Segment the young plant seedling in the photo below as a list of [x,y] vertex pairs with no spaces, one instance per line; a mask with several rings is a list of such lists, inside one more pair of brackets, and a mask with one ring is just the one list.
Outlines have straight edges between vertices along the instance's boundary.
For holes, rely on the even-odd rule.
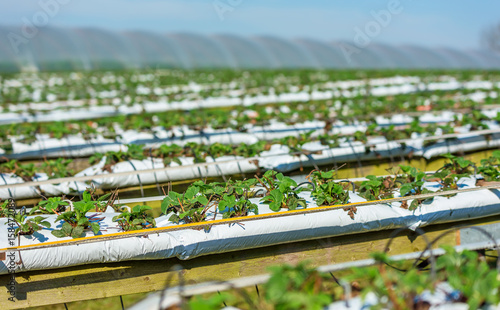
[[27,182],[33,181],[33,178],[36,174],[36,169],[34,164],[32,163],[26,164],[22,164],[20,163],[16,160],[10,160],[10,161],[0,164],[0,171],[3,173],[11,173],[16,175],[23,179],[26,183]]
[[500,180],[500,171],[499,167],[500,163],[500,151],[496,149],[489,158],[481,160],[481,165],[478,169],[478,171],[486,180],[487,181],[496,181]]
[[37,231],[41,231],[43,227],[50,228],[51,224],[47,221],[45,221],[46,218],[41,216],[37,216],[33,218],[28,219],[24,212],[18,212],[13,215],[14,220],[18,226],[14,232],[16,236],[23,235],[31,235]]
[[258,179],[264,187],[268,190],[268,194],[260,200],[263,202],[269,204],[270,209],[274,211],[278,211],[282,208],[287,208],[290,210],[294,210],[300,207],[306,208],[307,206],[305,199],[298,196],[298,195],[304,188],[297,188],[297,183],[292,179],[274,171],[270,170],[263,175],[264,182]]
[[458,157],[448,153],[449,154],[444,154],[443,157],[447,158],[450,162],[446,164],[441,168],[439,169],[449,169],[453,174],[460,175],[468,176],[472,175],[473,171],[474,163],[461,157]]
[[250,212],[254,212],[252,213],[258,214],[258,208],[256,204],[252,203],[247,199],[242,197],[237,199],[235,195],[228,194],[224,194],[222,198],[219,202],[218,207],[219,212],[223,214],[223,219],[229,218],[246,216]]
[[39,212],[43,213],[54,214],[54,213],[59,214],[65,211],[66,210],[66,206],[70,204],[66,201],[63,201],[61,197],[51,197],[46,200],[45,200],[40,201],[35,207],[33,207],[29,214],[33,214],[39,211]]
[[91,222],[89,218],[86,215],[87,212],[97,207],[98,203],[92,200],[91,194],[86,190],[83,194],[83,200],[79,201],[73,203],[73,210],[64,212],[57,217],[55,222],[64,221],[61,229],[52,231],[53,235],[59,238],[72,236],[70,237],[77,238],[82,237],[86,228],[91,228],[94,234],[97,235],[100,229],[100,225],[95,222]]
[[42,170],[46,172],[49,177],[49,179],[69,177],[73,175],[74,175],[74,171],[69,169],[68,168],[69,164],[73,162],[72,160],[68,159],[59,158],[55,160],[45,160],[43,164],[42,165]]
[[165,166],[169,166],[173,162],[179,164],[177,165],[182,165],[182,163],[178,157],[182,155],[184,149],[176,144],[169,145],[163,144],[165,145],[162,145],[157,149],[152,150],[152,156],[162,158]]
[[397,188],[395,178],[389,176],[385,177],[378,177],[371,175],[365,176],[368,180],[361,183],[359,191],[360,196],[361,196],[369,201],[374,200],[393,198],[393,191]]
[[191,185],[184,194],[180,194],[171,190],[163,200],[161,205],[161,209],[164,214],[174,213],[169,218],[170,222],[178,223],[183,220],[186,223],[193,223],[205,221],[207,212],[210,207],[210,200],[206,198],[206,196],[200,194],[200,187]]
[[[432,192],[431,191],[423,187],[425,180],[425,172],[420,171],[415,168],[410,166],[400,165],[400,167],[404,174],[403,179],[403,183],[400,188],[400,194],[402,197],[406,196],[415,195],[419,195],[424,194]],[[415,210],[423,202],[427,200],[432,200],[432,198],[427,199],[414,199],[408,209],[411,211]],[[401,206],[407,206],[404,202]]]
[[121,229],[125,231],[140,230],[146,228],[152,228],[156,227],[156,223],[154,217],[147,213],[146,211],[153,209],[149,206],[141,205],[136,205],[129,211],[124,211],[119,215],[113,217],[113,222],[117,222]]

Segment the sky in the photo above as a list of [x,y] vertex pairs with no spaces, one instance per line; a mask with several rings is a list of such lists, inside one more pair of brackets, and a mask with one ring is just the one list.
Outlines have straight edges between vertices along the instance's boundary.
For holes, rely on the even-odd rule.
[[0,24],[20,27],[27,22],[31,22],[41,15],[44,6],[49,13],[48,26],[73,27],[91,27],[112,30],[147,30],[161,33],[192,32],[203,34],[223,33],[249,36],[256,35],[271,35],[287,38],[297,38],[304,37],[327,41],[346,40],[353,43],[363,35],[374,42],[386,43],[395,45],[414,44],[430,47],[442,46],[463,49],[479,48],[480,44],[480,33],[487,27],[500,22],[500,1],[496,0],[433,0],[295,0],[14,0],[0,0]]

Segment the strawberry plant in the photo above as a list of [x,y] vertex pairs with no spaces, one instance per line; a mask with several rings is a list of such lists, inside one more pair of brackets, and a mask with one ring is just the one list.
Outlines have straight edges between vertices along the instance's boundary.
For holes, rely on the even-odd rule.
[[206,155],[207,157],[205,146],[201,144],[199,144],[192,142],[188,142],[184,147],[184,152],[186,156],[194,157],[195,158],[195,162],[198,163],[206,162]]
[[14,232],[16,236],[23,235],[31,235],[37,231],[43,230],[43,227],[50,228],[51,226],[49,222],[44,220],[47,218],[40,216],[38,216],[28,219],[25,212],[19,212],[14,214],[13,213],[13,218],[18,226]]
[[67,211],[61,214],[56,218],[56,222],[63,221],[62,228],[59,230],[53,230],[52,234],[59,238],[71,236],[71,237],[76,238],[82,237],[85,229],[90,228],[96,236],[99,233],[100,227],[98,223],[89,219],[85,214],[102,202],[94,202],[91,195],[87,190],[83,194],[83,200],[79,201],[73,203],[73,210]]
[[482,159],[481,161],[481,165],[482,166],[478,167],[478,171],[486,180],[487,181],[496,181],[500,180],[500,172],[499,168],[500,162],[500,150],[495,150],[497,151],[493,151],[492,156],[486,159]]
[[60,139],[64,137],[73,133],[66,123],[62,122],[51,122],[47,124],[47,129],[50,134],[51,137],[54,138]]
[[339,135],[335,135],[324,134],[320,135],[319,134],[318,138],[322,146],[323,145],[327,146],[330,148],[336,148],[340,146],[339,137]]
[[208,209],[210,208],[210,202],[205,195],[200,195],[200,188],[196,186],[191,185],[184,194],[180,194],[171,190],[161,203],[161,209],[164,214],[174,213],[169,218],[170,222],[178,223],[181,221],[188,223],[203,222],[206,218]]
[[291,210],[297,209],[299,207],[307,208],[306,200],[297,196],[304,188],[297,188],[297,183],[292,179],[274,171],[270,170],[263,175],[264,182],[258,179],[268,192],[267,196],[263,197],[260,201],[269,204],[270,209],[274,211],[278,211],[282,208],[287,208]]
[[258,214],[258,208],[256,204],[250,202],[250,200],[242,197],[242,198],[237,199],[235,195],[225,194],[219,202],[218,207],[219,212],[223,214],[223,218],[241,217],[248,215],[249,212],[254,212],[252,213]]
[[159,148],[152,150],[152,156],[162,158],[165,166],[168,166],[173,162],[177,163],[178,165],[182,165],[182,163],[178,157],[182,155],[183,151],[183,148],[182,148],[176,144],[168,145],[163,144]]
[[316,200],[318,206],[326,206],[344,204],[348,203],[349,199],[349,194],[348,192],[341,183],[333,182],[329,182],[315,186],[315,190],[311,194]]
[[151,207],[143,205],[136,205],[129,211],[124,211],[120,214],[113,217],[113,222],[117,222],[121,229],[125,231],[140,230],[146,228],[155,228],[156,224],[154,217],[145,212],[152,209]]
[[395,179],[389,176],[385,177],[378,177],[371,175],[365,176],[368,180],[362,182],[360,186],[359,191],[360,196],[361,196],[369,201],[374,200],[378,200],[382,199],[393,198],[393,193],[396,188],[397,190]]
[[227,190],[227,186],[225,183],[221,182],[216,182],[208,183],[208,184],[203,181],[200,180],[195,182],[190,186],[194,186],[197,187],[200,195],[204,195],[208,200],[215,201],[219,200],[226,191]]
[[93,165],[100,162],[106,155],[107,154],[101,153],[96,153],[89,157],[88,161],[90,165]]
[[253,144],[240,143],[239,145],[235,147],[234,152],[234,154],[238,156],[249,157],[254,157],[258,155],[263,151],[265,150],[267,146],[267,142],[265,141],[260,141]]
[[1,203],[0,204],[0,217],[7,217],[11,212],[8,206],[9,204],[9,200],[6,200]]
[[226,187],[225,192],[229,195],[235,195],[236,197],[237,198],[253,196],[252,189],[253,186],[258,182],[257,179],[247,179],[243,180],[235,180],[237,181],[230,180],[226,183]]
[[111,167],[118,163],[135,159],[136,160],[143,160],[145,157],[143,147],[145,146],[141,145],[131,144],[126,144],[127,151],[109,151],[104,154],[98,153],[95,154],[89,158],[89,163],[92,165],[96,163],[101,161],[105,156],[106,160],[105,164],[102,169],[104,171],[112,172]]
[[66,206],[70,204],[66,201],[63,201],[61,197],[50,197],[46,200],[43,200],[39,202],[36,206],[34,206],[30,212],[30,214],[34,214],[38,211],[43,213],[47,213],[51,214],[55,213],[58,214],[63,212],[66,210]]
[[365,133],[361,131],[356,131],[353,135],[354,141],[359,141],[365,144],[367,143],[367,137]]
[[318,206],[328,206],[333,205],[344,204],[348,203],[349,199],[349,194],[342,183],[338,182],[333,182],[336,172],[335,170],[327,171],[328,172],[315,170],[306,178],[309,180],[315,185],[313,190],[311,194],[316,200]]
[[314,130],[303,133],[301,133],[297,136],[288,136],[278,140],[276,141],[281,144],[289,147],[291,151],[295,151],[294,152],[302,150],[302,146],[306,143],[310,141],[310,137],[314,132]]
[[455,116],[456,120],[455,120],[459,125],[464,126],[468,125],[470,128],[470,130],[478,130],[489,129],[488,125],[483,122],[484,121],[488,120],[490,119],[479,111],[473,109],[472,113],[466,114],[468,113],[462,114],[461,120],[458,120],[457,116]]
[[[457,182],[460,178],[465,177],[468,175],[466,174],[458,174],[452,173],[452,169],[439,169],[439,170],[435,172],[432,176],[432,180],[438,182],[441,186],[440,191],[445,191],[454,190],[458,189],[458,185]],[[455,195],[448,195],[445,197],[450,197]]]
[[208,145],[207,153],[214,158],[216,158],[229,154],[231,154],[233,150],[231,146],[217,142],[212,144]]
[[450,162],[446,164],[441,168],[439,169],[448,169],[454,174],[461,175],[465,175],[470,176],[473,172],[472,168],[474,167],[474,163],[461,157],[455,156],[451,154],[447,153],[449,154],[444,154],[443,157],[447,158]]
[[436,262],[437,268],[445,271],[447,276],[441,275],[441,280],[446,281],[454,288],[461,292],[467,303],[471,309],[477,309],[486,302],[494,306],[500,302],[500,298],[498,291],[500,288],[500,279],[497,270],[491,269],[487,262],[479,258],[477,252],[465,250],[460,253],[456,252],[452,247],[447,246],[443,246],[447,254],[439,257]]
[[10,160],[10,161],[0,164],[0,171],[3,173],[11,173],[16,175],[23,179],[26,183],[27,182],[33,181],[33,177],[36,175],[35,166],[33,163],[26,164],[22,164],[20,163],[16,160]]
[[68,165],[72,163],[73,161],[69,159],[59,158],[58,159],[52,160],[47,160],[42,164],[41,168],[46,172],[49,177],[49,179],[58,178],[70,177],[70,176],[74,175],[74,171],[68,169]]
[[326,171],[314,170],[305,178],[314,184],[319,185],[324,184],[329,182],[335,179],[336,175],[336,171],[334,170]]
[[[403,179],[404,181],[400,188],[400,194],[402,197],[412,195],[419,195],[424,194],[432,192],[431,191],[423,187],[425,180],[425,172],[420,171],[413,167],[409,166],[399,165],[404,174]],[[409,210],[413,211],[423,202],[427,200],[431,200],[432,198],[428,199],[414,199],[409,207]],[[405,206],[404,202],[401,206]]]
[[[349,193],[347,189],[350,183],[338,182],[333,182],[336,175],[336,170],[326,171],[313,170],[307,178],[307,179],[314,184],[311,194],[315,199],[318,206],[325,206],[345,204],[349,203]],[[342,208],[348,213],[352,220],[357,211],[355,206]]]

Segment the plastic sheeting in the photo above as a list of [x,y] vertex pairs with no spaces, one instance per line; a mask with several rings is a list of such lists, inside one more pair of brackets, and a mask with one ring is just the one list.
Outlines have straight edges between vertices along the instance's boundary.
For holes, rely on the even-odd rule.
[[[189,33],[175,34],[160,34],[142,31],[115,32],[100,29],[41,27],[36,36],[15,50],[10,45],[9,40],[0,41],[0,72],[13,72],[27,70],[55,71],[62,70],[102,70],[148,68],[184,68],[188,69],[205,68],[342,68],[461,68],[492,69],[500,67],[500,56],[490,51],[462,51],[447,49],[432,49],[415,46],[398,47],[374,43],[368,45],[351,58],[345,56],[345,51],[358,49],[353,43],[343,42],[322,42],[305,38],[292,40],[269,36],[244,37],[229,35],[201,35]],[[8,33],[20,34],[20,28],[1,26],[0,33],[6,38]],[[444,52],[448,53],[443,57]]]
[[[253,163],[245,160],[219,164],[202,167],[190,166],[194,164],[194,158],[179,158],[182,165],[172,162],[170,167],[188,166],[180,169],[165,170],[158,172],[124,176],[112,177],[95,179],[93,183],[104,189],[160,183],[165,183],[169,181],[196,179],[225,175],[231,175],[256,171],[258,167]],[[151,169],[160,169],[165,167],[163,161],[160,159],[149,158],[141,161],[137,160],[133,160],[119,163],[112,167],[112,173],[116,173],[136,170],[137,171]],[[76,176],[100,175],[110,174],[102,169],[104,167],[106,158],[102,158],[101,162],[78,173]],[[223,156],[215,159],[207,157],[205,162],[210,163],[226,161],[238,159],[243,159],[242,157],[230,156]]]
[[[3,200],[10,198],[15,199],[21,199],[46,196],[59,196],[65,194],[77,193],[82,192],[87,188],[86,184],[81,182],[64,182],[66,183],[54,184],[48,184],[39,186],[7,188],[0,189],[0,198]],[[10,173],[0,173],[0,185],[25,183],[23,179]],[[48,176],[43,173],[38,173],[33,177],[33,181],[43,181],[48,180]]]
[[[263,126],[254,126],[248,123],[244,133],[231,128],[217,129],[209,127],[205,128],[201,131],[192,129],[187,126],[176,126],[167,130],[161,127],[156,127],[150,132],[141,132],[133,130],[122,130],[119,126],[115,126],[117,137],[114,141],[97,134],[94,138],[86,140],[80,135],[67,136],[61,139],[52,138],[46,134],[36,134],[35,141],[29,144],[20,142],[22,137],[11,137],[12,151],[5,155],[9,158],[24,159],[40,158],[40,156],[53,157],[70,156],[79,157],[90,156],[97,152],[125,150],[124,144],[143,144],[147,147],[155,148],[163,144],[177,144],[182,146],[190,142],[205,144],[221,143],[226,144],[237,144],[242,143],[251,144],[261,140],[270,140],[283,138],[289,136],[296,136],[313,130],[312,138],[324,133],[325,122],[316,120],[290,125],[272,119],[269,125]],[[333,124],[328,134],[351,135],[358,131],[365,132],[368,125],[364,122],[356,122],[349,124],[338,121]],[[459,114],[448,111],[436,113],[424,113],[419,118],[420,123],[445,123],[453,121]],[[406,125],[412,122],[413,118],[402,114],[398,114],[390,117],[376,117],[377,124],[381,127],[393,125],[398,126]],[[438,155],[440,151],[429,151],[420,144],[413,143],[416,155],[428,158]],[[490,118],[494,118],[500,110],[495,109],[481,111]],[[467,151],[467,145],[460,147],[451,147],[449,152]],[[491,129],[500,128],[496,122],[491,121],[487,123]],[[496,146],[494,142],[482,143],[483,148]],[[470,139],[458,139],[459,144],[468,144]],[[464,127],[455,129],[465,134],[470,130]],[[471,151],[480,149],[480,145],[470,148]],[[419,136],[413,137],[418,140]]]
[[[273,245],[283,243],[404,227],[421,227],[433,224],[467,220],[500,214],[500,194],[499,190],[481,190],[474,192],[461,193],[451,198],[437,197],[413,211],[401,208],[399,203],[374,205],[359,207],[353,219],[341,209],[245,222],[245,226],[236,224],[212,226],[209,231],[188,229],[149,235],[147,238],[137,237],[70,246],[33,250],[22,252],[22,263],[16,266],[16,272],[64,267],[84,264],[130,260],[159,259],[173,257],[189,259],[199,256]],[[19,245],[24,245],[59,240],[50,233],[50,229],[45,229],[30,236],[21,236]],[[117,224],[110,221],[116,213],[108,212],[99,215],[105,219],[101,222],[101,235],[118,232]],[[158,227],[176,225],[168,221],[168,216],[162,216],[156,219]],[[259,199],[252,199],[259,207],[259,214],[272,213],[266,205],[259,203]],[[471,187],[475,183],[475,179],[461,179],[461,188]],[[317,207],[307,191],[300,194],[305,198],[309,207]],[[0,248],[8,247],[7,233],[0,235]],[[350,202],[364,201],[365,200],[352,192]],[[8,273],[5,261],[0,263],[0,274]],[[426,187],[437,191],[438,183],[426,183]],[[1,218],[0,227],[3,227],[7,219]],[[48,221],[53,222],[56,215],[50,215]],[[60,221],[55,228],[62,226]],[[94,234],[87,231],[86,236]],[[216,218],[222,218],[219,213]],[[18,253],[15,260],[19,260]]]
[[[218,163],[203,167],[193,166],[195,159],[191,157],[180,157],[181,165],[173,162],[168,166],[174,168],[161,171],[133,174],[125,176],[114,176],[93,179],[93,183],[103,189],[122,187],[136,186],[182,180],[250,173],[257,171],[259,168],[270,169],[282,172],[287,172],[302,168],[327,165],[340,165],[346,162],[359,162],[380,159],[390,159],[397,160],[411,154],[428,158],[436,157],[446,153],[457,153],[490,149],[500,146],[500,132],[488,135],[480,135],[473,133],[467,133],[467,128],[462,128],[464,133],[457,138],[449,139],[439,139],[434,143],[428,146],[424,146],[423,136],[416,135],[404,144],[396,142],[389,142],[383,137],[370,138],[367,144],[357,141],[350,142],[345,140],[341,141],[339,147],[329,148],[316,141],[303,144],[304,153],[292,155],[289,146],[276,144],[272,145],[269,151],[263,151],[257,161],[250,161],[238,156],[223,156],[218,158],[206,157],[206,163]],[[142,160],[134,160],[118,163],[110,168],[112,173],[129,172],[165,168],[163,161],[157,158],[149,158]],[[18,187],[13,189],[0,189],[0,199],[39,197],[38,189]],[[85,183],[78,183],[78,186],[46,185],[42,188],[47,194],[58,193],[68,194],[77,190],[81,191],[85,189]],[[106,159],[104,157],[100,163],[78,172],[75,176],[90,176],[105,175],[111,173],[104,169]],[[22,183],[22,179],[6,174],[0,174],[7,184]],[[237,135],[231,139],[236,141]],[[227,137],[223,135],[215,137]],[[265,133],[269,135],[274,133]]]

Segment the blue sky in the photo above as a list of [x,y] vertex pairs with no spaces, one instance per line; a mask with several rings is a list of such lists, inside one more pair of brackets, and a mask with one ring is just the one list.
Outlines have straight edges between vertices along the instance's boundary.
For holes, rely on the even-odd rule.
[[[418,44],[431,47],[438,46],[445,46],[465,49],[478,47],[480,32],[486,27],[500,21],[500,1],[490,0],[479,1],[465,0],[354,0],[203,0],[14,0],[0,0],[0,24],[18,26],[22,25],[24,19],[31,20],[41,9],[40,2],[60,1],[66,3],[60,5],[58,12],[49,18],[49,26],[94,27],[116,30],[131,29],[165,32],[226,33],[245,35],[274,35],[288,38],[306,37],[324,40],[344,40],[353,41],[357,29],[363,29],[372,22],[376,21],[370,12],[374,11],[387,10],[390,1],[398,1],[402,12],[391,15],[389,24],[380,27],[380,31],[373,37],[373,41],[394,44]],[[226,9],[222,16],[218,13],[213,4],[219,4],[219,8]]]

